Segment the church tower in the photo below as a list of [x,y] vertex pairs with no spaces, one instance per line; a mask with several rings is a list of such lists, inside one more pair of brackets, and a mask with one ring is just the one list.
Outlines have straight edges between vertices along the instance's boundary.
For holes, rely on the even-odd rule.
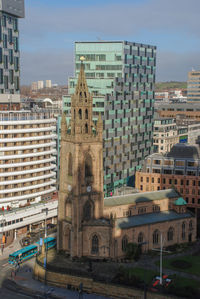
[[100,115],[95,127],[92,118],[93,99],[91,94],[89,93],[84,71],[83,57],[81,64],[78,80],[75,92],[71,98],[71,123],[67,126],[65,114],[62,115],[61,128],[61,145],[60,168],[60,185],[59,196],[58,219],[58,250],[68,251],[71,257],[79,257],[83,256],[83,226],[96,220],[103,217],[103,150],[102,139],[103,125]]

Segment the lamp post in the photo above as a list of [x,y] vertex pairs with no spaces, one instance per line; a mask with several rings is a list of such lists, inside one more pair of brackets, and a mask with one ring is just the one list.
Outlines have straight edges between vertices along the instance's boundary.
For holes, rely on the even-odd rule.
[[45,209],[42,209],[43,214],[45,211],[45,237],[44,242],[45,256],[44,260],[45,274],[45,286],[46,284],[46,273],[47,269],[46,271],[47,267],[47,243],[45,246],[45,240],[47,237],[47,228],[46,221],[48,213],[48,208],[43,208]]

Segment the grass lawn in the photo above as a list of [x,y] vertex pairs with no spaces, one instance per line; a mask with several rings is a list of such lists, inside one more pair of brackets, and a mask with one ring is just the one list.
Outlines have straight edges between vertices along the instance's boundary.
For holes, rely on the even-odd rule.
[[133,268],[131,269],[132,268],[126,270],[128,271],[130,276],[133,275],[139,278],[147,283],[147,284],[152,282],[153,277],[157,276],[158,274],[159,276],[159,273],[155,271],[141,268]]
[[[167,268],[182,272],[184,272],[192,274],[199,276],[200,276],[200,256],[184,256],[182,257],[170,259],[164,259],[163,257],[163,268]],[[191,265],[192,266],[184,269],[177,267],[176,268],[173,264],[172,266],[172,262],[177,261],[182,261],[182,260],[190,263]],[[159,262],[156,262],[157,265],[159,265]]]

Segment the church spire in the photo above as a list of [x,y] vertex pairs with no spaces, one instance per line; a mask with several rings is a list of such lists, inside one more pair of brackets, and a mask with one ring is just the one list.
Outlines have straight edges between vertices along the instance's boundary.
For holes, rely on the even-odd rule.
[[83,135],[87,136],[92,135],[92,126],[93,128],[92,113],[93,99],[91,94],[89,92],[85,76],[83,60],[84,60],[84,57],[81,57],[80,74],[79,72],[78,80],[75,92],[72,96],[71,99],[71,134],[74,135]]

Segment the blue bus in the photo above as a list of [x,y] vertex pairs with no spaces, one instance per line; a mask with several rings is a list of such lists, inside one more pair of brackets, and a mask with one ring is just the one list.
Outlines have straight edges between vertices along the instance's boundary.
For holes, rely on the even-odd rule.
[[[48,237],[44,239],[45,248],[47,249],[47,250],[56,246],[56,239],[53,237]],[[41,244],[39,243],[41,242],[36,242],[37,245]]]
[[[27,260],[35,256],[36,256],[39,251],[39,242],[36,242],[37,245],[30,245],[23,248],[9,255],[9,259],[8,260],[9,264],[17,264]],[[56,239],[52,237],[46,237],[48,238],[44,239],[44,243],[47,250],[56,246]]]
[[38,247],[35,245],[29,245],[9,255],[9,261],[8,259],[9,264],[16,264],[21,263],[26,260],[31,258],[36,255],[38,251]]

